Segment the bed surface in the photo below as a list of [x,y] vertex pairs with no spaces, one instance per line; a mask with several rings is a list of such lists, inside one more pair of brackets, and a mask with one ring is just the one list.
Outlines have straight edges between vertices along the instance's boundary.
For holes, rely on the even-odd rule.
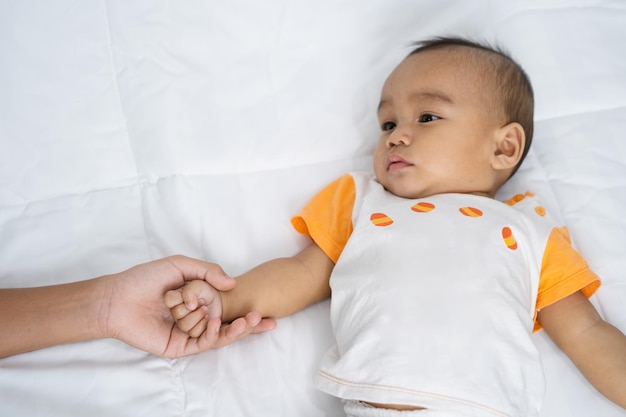
[[[435,35],[455,34],[500,41],[527,70],[536,93],[536,124],[533,148],[520,172],[499,192],[502,200],[527,189],[540,195],[548,208],[568,225],[575,245],[604,282],[592,301],[606,319],[626,332],[626,112],[626,3],[618,1],[461,1],[371,0],[235,1],[9,1],[0,4],[0,287],[37,286],[80,280],[119,271],[139,263],[178,253],[219,263],[229,274],[236,275],[267,259],[293,254],[307,242],[291,228],[289,220],[320,187],[347,171],[367,169],[378,132],[375,112],[383,80],[406,54],[412,41]],[[333,344],[326,301],[279,322],[276,331],[251,337],[226,348],[176,360],[158,358],[111,339],[59,346],[0,360],[0,416],[341,416],[340,403],[312,388],[312,378],[321,355]],[[548,387],[542,417],[625,417],[626,413],[596,393],[563,354],[540,332],[534,336],[544,363]]]

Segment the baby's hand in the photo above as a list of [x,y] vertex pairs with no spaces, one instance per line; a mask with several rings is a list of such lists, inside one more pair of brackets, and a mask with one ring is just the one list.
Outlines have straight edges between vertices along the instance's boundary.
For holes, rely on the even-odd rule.
[[220,293],[208,283],[202,280],[193,280],[176,290],[168,291],[164,297],[164,301],[177,323],[177,327],[181,330],[187,333],[190,337],[197,338],[206,330],[211,321],[211,328],[219,328],[221,323],[222,309],[222,303]]

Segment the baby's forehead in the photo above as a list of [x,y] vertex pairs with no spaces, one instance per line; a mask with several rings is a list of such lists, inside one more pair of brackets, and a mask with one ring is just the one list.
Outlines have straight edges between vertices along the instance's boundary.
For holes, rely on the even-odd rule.
[[476,83],[485,84],[480,87],[495,87],[488,81],[492,80],[497,70],[497,60],[501,58],[491,52],[465,46],[453,45],[446,45],[417,52],[408,56],[403,62],[412,59],[428,58],[432,56],[432,59],[420,59],[421,65],[416,66],[416,70],[425,69],[424,66],[433,66],[435,71],[450,71],[456,74],[460,78],[466,79]]
[[383,95],[389,94],[393,91],[405,93],[404,87],[408,87],[412,84],[426,85],[434,90],[447,91],[453,96],[465,95],[482,96],[493,103],[495,96],[499,96],[496,82],[497,76],[496,68],[490,58],[485,54],[477,53],[470,48],[453,45],[424,50],[410,55],[401,62],[388,77],[383,88]]

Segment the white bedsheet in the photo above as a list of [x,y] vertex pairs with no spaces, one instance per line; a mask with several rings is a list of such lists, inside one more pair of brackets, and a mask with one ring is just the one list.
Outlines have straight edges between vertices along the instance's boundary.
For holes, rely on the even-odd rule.
[[[575,244],[605,283],[592,300],[604,317],[626,332],[626,92],[626,4],[620,0],[432,1],[420,0],[182,1],[146,0],[28,1],[2,0],[0,4],[0,286],[7,287],[43,285],[74,281],[118,271],[142,262],[177,253],[220,263],[229,274],[238,274],[266,259],[295,253],[306,241],[290,228],[289,218],[322,186],[347,170],[369,169],[369,157],[378,134],[375,113],[380,86],[389,72],[409,50],[410,42],[432,35],[458,34],[500,41],[527,70],[536,89],[536,133],[533,148],[520,173],[500,192],[503,196],[531,188],[568,224]],[[339,402],[313,389],[311,380],[319,358],[332,343],[327,301],[281,321],[274,332],[249,338],[226,348],[178,360],[156,358],[111,339],[59,346],[0,360],[0,416],[340,416]],[[546,417],[625,417],[626,413],[600,396],[542,332],[535,336],[545,365],[548,388],[542,415]]]

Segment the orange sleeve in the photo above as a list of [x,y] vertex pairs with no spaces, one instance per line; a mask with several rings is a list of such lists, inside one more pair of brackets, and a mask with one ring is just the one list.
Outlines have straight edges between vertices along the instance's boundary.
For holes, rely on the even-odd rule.
[[[590,270],[586,262],[579,253],[574,250],[570,242],[569,232],[566,227],[552,229],[543,258],[536,307],[536,312],[580,290],[585,296],[589,297],[594,294],[601,284],[599,277],[594,272]],[[535,320],[534,332],[542,328],[539,322]]]
[[310,200],[304,208],[295,216],[291,220],[292,225],[298,232],[308,236],[321,248],[332,261],[336,263],[348,240],[353,231],[352,214],[356,193],[354,180],[351,175],[346,174],[328,185]]

